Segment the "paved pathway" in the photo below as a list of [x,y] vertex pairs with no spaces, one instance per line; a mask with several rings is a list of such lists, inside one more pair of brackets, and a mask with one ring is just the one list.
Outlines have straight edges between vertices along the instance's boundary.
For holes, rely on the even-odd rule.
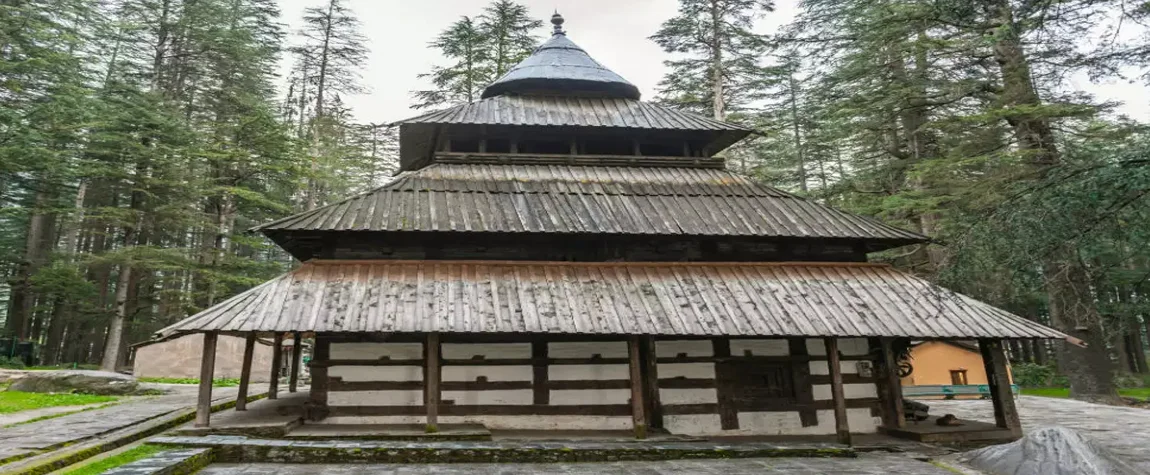
[[[1150,473],[1150,450],[1146,450],[1150,439],[1150,410],[1137,408],[1093,404],[1074,400],[1031,396],[1021,396],[1018,401],[1018,407],[1024,431],[1028,432],[1045,427],[1060,426],[1073,429],[1109,448],[1116,454],[1142,469],[1146,473]],[[993,410],[990,401],[976,400],[952,400],[948,401],[922,401],[930,405],[930,414],[937,415],[952,413],[960,418],[994,422]]]
[[[172,385],[171,393],[161,396],[129,398],[123,402],[105,408],[82,412],[36,422],[0,429],[0,459],[23,454],[36,453],[65,444],[70,444],[95,437],[195,405],[197,388],[190,385]],[[234,398],[238,388],[214,388],[213,399]]]
[[540,474],[597,475],[654,475],[687,474],[712,475],[751,475],[768,474],[819,475],[825,474],[856,475],[955,475],[951,471],[898,454],[868,454],[855,458],[782,458],[715,460],[687,460],[673,461],[552,464],[490,464],[350,465],[213,464],[198,474],[203,475],[394,475],[416,475],[431,474],[454,475],[517,475]]
[[106,405],[115,404],[113,403],[105,402],[85,405],[57,406],[28,410],[0,415],[0,428],[10,425],[18,424],[42,417],[72,412],[76,412]]

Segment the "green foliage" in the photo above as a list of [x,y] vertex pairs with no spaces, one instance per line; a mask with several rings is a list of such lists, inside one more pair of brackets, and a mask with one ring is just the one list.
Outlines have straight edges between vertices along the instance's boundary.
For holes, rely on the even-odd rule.
[[97,460],[79,467],[62,471],[63,475],[97,475],[105,472],[113,468],[117,467],[146,458],[168,449],[163,447],[154,445],[143,444],[131,448],[111,456]]
[[1011,367],[1014,383],[1023,388],[1039,388],[1051,386],[1056,372],[1055,368],[1045,365],[1041,365],[1033,363],[1016,364]]
[[72,406],[94,404],[115,401],[117,397],[82,394],[44,393],[33,393],[9,390],[0,392],[0,414],[4,414],[43,408],[61,406]]
[[429,45],[453,63],[447,66],[433,66],[431,72],[418,75],[431,81],[432,89],[416,91],[411,93],[416,101],[415,108],[426,108],[463,103],[478,100],[483,89],[502,76],[513,66],[527,57],[538,46],[538,40],[531,32],[543,26],[543,21],[529,17],[527,7],[510,0],[494,0],[484,8],[483,13],[477,18],[464,16],[444,29]]
[[25,365],[22,359],[18,357],[10,358],[6,356],[0,356],[0,368],[13,369],[24,369]]
[[[1050,387],[1048,388],[1021,388],[1021,394],[1029,396],[1035,396],[1059,398],[1069,398],[1069,388],[1063,387]],[[1139,399],[1150,400],[1150,388],[1125,388],[1118,391],[1119,395],[1126,397],[1138,398]]]
[[[180,378],[158,377],[142,377],[137,379],[141,382],[168,384],[177,384],[198,385],[200,381],[198,378]],[[213,380],[213,387],[232,387],[239,386],[240,382],[239,378],[217,378]]]

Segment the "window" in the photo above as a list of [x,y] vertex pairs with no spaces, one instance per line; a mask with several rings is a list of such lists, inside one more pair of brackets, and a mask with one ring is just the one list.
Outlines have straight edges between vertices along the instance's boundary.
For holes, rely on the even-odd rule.
[[557,141],[528,140],[519,143],[519,153],[534,154],[561,154],[565,155],[570,154],[570,146],[569,142]]
[[596,139],[588,139],[583,142],[581,153],[588,155],[633,155],[633,143],[628,139],[624,139],[598,138]]
[[967,385],[967,370],[963,369],[961,370],[950,370],[952,385]]

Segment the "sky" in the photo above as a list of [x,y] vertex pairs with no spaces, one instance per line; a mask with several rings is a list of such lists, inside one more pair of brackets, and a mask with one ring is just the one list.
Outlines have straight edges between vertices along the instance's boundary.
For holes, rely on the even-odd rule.
[[[362,74],[362,83],[367,89],[365,93],[344,100],[351,105],[358,120],[367,123],[387,123],[417,115],[419,111],[411,109],[411,91],[429,87],[416,75],[429,71],[433,65],[447,63],[437,52],[426,46],[439,32],[461,16],[478,16],[488,0],[349,0],[349,6],[358,15],[371,50],[368,63]],[[550,25],[547,21],[555,10],[564,16],[568,37],[584,48],[595,59],[639,87],[644,98],[652,98],[665,69],[663,62],[669,56],[647,38],[657,31],[662,22],[676,14],[678,1],[674,0],[518,0],[529,7],[531,15],[546,22],[537,35],[542,39],[550,32]],[[1073,85],[1093,93],[1101,99],[1126,102],[1118,111],[1144,121],[1150,121],[1150,100],[1145,86],[1114,81],[1106,84],[1093,84],[1084,78],[1076,78]],[[771,33],[790,21],[796,13],[797,0],[776,0],[776,11],[756,23],[756,29],[762,33]],[[278,0],[286,23],[291,31],[297,31],[304,7],[320,5],[324,0]],[[290,65],[285,57],[280,69],[285,76]]]

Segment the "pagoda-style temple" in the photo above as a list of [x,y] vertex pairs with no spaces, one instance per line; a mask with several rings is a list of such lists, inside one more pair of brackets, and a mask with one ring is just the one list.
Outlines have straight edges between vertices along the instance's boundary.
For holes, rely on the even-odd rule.
[[[898,352],[913,340],[978,340],[987,367],[998,429],[1016,435],[1021,431],[1010,392],[1002,339],[1065,339],[1064,334],[885,265],[867,262],[870,253],[928,241],[928,237],[808,201],[729,172],[718,153],[752,133],[747,128],[640,101],[639,89],[597,62],[567,37],[556,14],[554,36],[485,91],[481,99],[400,122],[401,170],[391,182],[367,193],[255,228],[302,262],[300,267],[158,332],[157,339],[206,332],[204,374],[211,375],[211,346],[219,334],[279,339],[292,334],[315,340],[305,424],[427,424],[481,424],[492,430],[627,430],[642,438],[651,432],[691,435],[829,435],[848,442],[851,434],[898,430],[905,424],[897,368]],[[206,401],[196,422],[210,424]]]

